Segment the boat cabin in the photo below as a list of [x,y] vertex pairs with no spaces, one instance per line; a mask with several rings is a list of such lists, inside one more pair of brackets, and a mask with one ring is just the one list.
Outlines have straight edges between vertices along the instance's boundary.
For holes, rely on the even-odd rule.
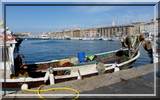
[[[14,50],[16,42],[13,38],[12,40],[8,40],[5,42],[6,45],[4,46],[4,41],[3,34],[1,34],[0,43],[0,71],[1,73],[0,78],[3,78],[4,74],[4,70],[6,73],[8,79],[12,73],[13,75],[15,73],[14,68]],[[7,39],[8,39],[8,35],[7,34]],[[6,72],[5,70],[6,67]]]

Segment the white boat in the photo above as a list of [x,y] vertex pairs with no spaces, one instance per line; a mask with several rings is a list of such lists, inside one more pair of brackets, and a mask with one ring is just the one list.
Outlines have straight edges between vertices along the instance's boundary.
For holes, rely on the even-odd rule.
[[84,40],[94,40],[94,38],[90,38],[85,37],[80,39]]
[[66,40],[70,40],[72,39],[68,36],[65,36],[64,39]]
[[81,38],[77,37],[71,37],[71,40],[81,40]]
[[105,37],[107,38],[103,37],[102,40],[108,40],[110,38]]
[[46,40],[50,39],[50,38],[47,34],[43,34],[38,38]]

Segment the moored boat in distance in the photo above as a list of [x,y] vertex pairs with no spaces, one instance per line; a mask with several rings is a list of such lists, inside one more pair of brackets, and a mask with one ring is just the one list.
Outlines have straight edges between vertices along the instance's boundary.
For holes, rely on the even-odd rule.
[[38,38],[43,40],[47,40],[51,38],[46,34],[43,34],[38,37]]
[[72,39],[68,36],[64,36],[64,40],[70,40]]
[[87,37],[89,38],[85,37],[80,39],[85,40],[94,40],[94,38],[91,38]]

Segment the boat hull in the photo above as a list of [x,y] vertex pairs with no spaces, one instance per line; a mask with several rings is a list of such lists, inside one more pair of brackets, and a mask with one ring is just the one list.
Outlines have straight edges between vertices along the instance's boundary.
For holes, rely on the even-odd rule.
[[[45,81],[43,80],[39,81],[30,81],[18,82],[14,81],[16,82],[2,82],[2,90],[12,91],[13,90],[20,90],[21,86],[24,84],[28,84],[29,89],[30,88],[33,88],[38,87],[42,85],[49,85],[49,79],[47,82],[43,82]],[[68,77],[70,78],[55,79],[55,83],[60,83],[73,80],[77,80],[77,77]],[[82,79],[88,78],[94,76],[98,75],[98,73],[94,73],[90,74],[82,76]],[[128,69],[129,67],[127,65],[130,65],[128,64],[127,64],[123,66],[122,65],[120,69],[122,70],[123,69]],[[105,71],[104,75],[105,74],[114,72],[114,69],[109,70]],[[131,64],[135,62],[137,60],[134,60],[134,61],[130,63]],[[15,79],[11,79],[9,80],[13,80]],[[127,66],[128,67],[124,67],[126,66]]]
[[[68,75],[62,75],[58,76],[58,75],[56,76],[55,74],[54,78],[54,82],[57,83],[73,80],[75,80],[79,79],[79,76],[81,77],[80,79],[82,79],[93,76],[98,75],[99,73],[97,69],[97,64],[88,64],[90,65],[85,65],[73,67],[66,67],[54,68],[55,71],[66,70],[71,70],[71,73]],[[20,89],[21,87],[24,83],[28,84],[28,87],[31,88],[37,87],[44,84],[50,84],[50,80],[48,78],[46,82],[43,75],[43,77],[33,78],[25,79],[27,78],[21,79],[7,79],[6,82],[2,82],[2,88],[4,89],[8,89],[12,88],[13,90],[13,88]],[[135,62],[138,57],[139,57],[140,53],[138,52],[133,58],[121,63],[117,64],[116,68],[117,66],[120,69],[126,69],[130,67],[131,66],[127,66]],[[105,68],[105,72],[103,73],[111,73],[115,71],[115,67],[113,65],[115,64],[104,64]],[[40,70],[45,72],[44,73],[48,72],[46,71],[48,70]],[[98,54],[96,55],[100,55],[102,54]],[[36,72],[35,73],[36,75]],[[78,74],[79,73],[81,74]]]
[[[38,81],[30,81],[18,82],[14,81],[16,82],[9,82],[11,80],[15,80],[13,79],[9,79],[8,82],[3,82],[2,83],[2,90],[12,91],[13,90],[20,90],[22,85],[25,84],[27,84],[29,88],[34,88],[38,87],[42,85],[49,85],[49,80],[46,81],[48,82],[44,82],[44,80]],[[60,83],[73,80],[77,80],[77,77],[69,77],[69,78],[55,79],[55,83]],[[90,74],[82,76],[82,79],[88,78],[94,76],[98,75],[98,73],[94,73]],[[105,73],[110,73],[114,72],[113,68],[112,70],[105,71]]]

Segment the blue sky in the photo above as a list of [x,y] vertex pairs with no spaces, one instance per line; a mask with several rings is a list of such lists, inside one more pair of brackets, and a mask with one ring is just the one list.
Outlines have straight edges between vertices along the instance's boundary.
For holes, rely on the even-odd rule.
[[8,27],[14,32],[40,32],[53,31],[71,28],[80,27],[84,28],[98,26],[111,25],[114,18],[116,24],[124,24],[136,21],[146,21],[152,19],[154,15],[154,8],[150,6],[99,6],[10,6],[8,7],[7,8],[7,14],[6,18]]
[[[9,6],[11,7],[7,7],[7,14],[6,19],[8,27],[14,32],[44,32],[53,31],[71,28],[78,27],[86,28],[89,27],[100,26],[104,26],[111,25],[114,18],[116,24],[124,24],[136,21],[144,21],[152,19],[154,15],[154,7],[148,6],[97,6],[48,6]],[[2,18],[1,13],[1,4],[0,7],[0,19]]]

